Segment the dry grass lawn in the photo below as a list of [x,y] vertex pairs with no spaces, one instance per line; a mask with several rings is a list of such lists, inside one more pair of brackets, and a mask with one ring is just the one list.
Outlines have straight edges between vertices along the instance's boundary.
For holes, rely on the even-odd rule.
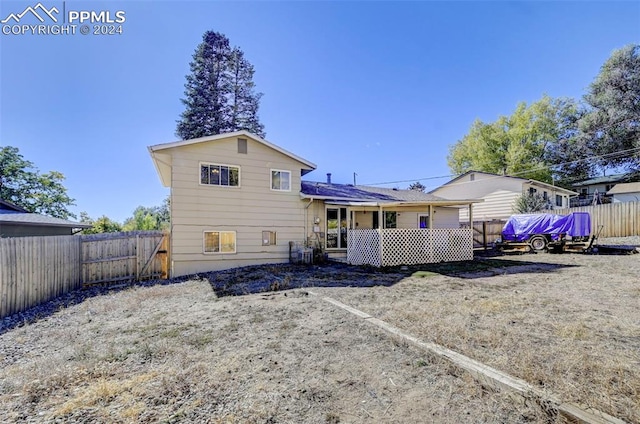
[[[362,320],[300,289],[219,298],[207,280],[195,280],[167,286],[140,287],[92,298],[39,321],[0,334],[0,417],[2,422],[125,422],[304,423],[412,423],[435,422],[539,423],[560,421],[534,404],[517,403],[506,394],[493,392],[446,362],[414,348]],[[388,287],[321,287],[312,290],[365,311],[427,341],[433,341],[561,395],[565,399],[588,405],[630,422],[640,422],[640,255],[622,256],[551,255],[543,254],[500,258],[511,266],[472,271],[461,266],[448,273],[445,267],[427,268]]]

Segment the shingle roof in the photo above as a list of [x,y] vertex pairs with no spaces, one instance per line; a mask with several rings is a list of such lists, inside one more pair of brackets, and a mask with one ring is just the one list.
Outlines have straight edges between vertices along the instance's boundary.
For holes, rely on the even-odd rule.
[[335,199],[355,201],[373,201],[381,203],[388,202],[419,202],[442,201],[447,200],[440,197],[426,193],[413,190],[404,190],[385,188],[367,186],[344,184],[329,184],[322,182],[302,181],[302,194],[311,197],[319,197],[329,199]]
[[15,225],[22,224],[26,225],[49,226],[79,228],[90,228],[91,224],[80,223],[33,213],[26,213],[8,210],[0,210],[0,225],[5,224],[11,224]]

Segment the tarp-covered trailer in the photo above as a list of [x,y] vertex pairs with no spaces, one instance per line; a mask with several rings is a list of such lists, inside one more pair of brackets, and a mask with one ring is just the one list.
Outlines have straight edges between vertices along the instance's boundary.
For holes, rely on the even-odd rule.
[[503,228],[501,240],[496,245],[502,250],[541,251],[547,250],[556,252],[569,251],[587,252],[591,249],[596,237],[591,234],[591,222],[590,215],[585,212],[575,212],[568,215],[540,214],[519,214],[511,216]]

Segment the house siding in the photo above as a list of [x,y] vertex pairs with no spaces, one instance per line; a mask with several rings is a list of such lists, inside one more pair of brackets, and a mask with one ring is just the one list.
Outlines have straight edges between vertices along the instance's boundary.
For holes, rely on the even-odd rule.
[[636,202],[640,200],[640,192],[636,192],[634,193],[628,193],[614,194],[613,197],[613,203],[634,202]]
[[503,190],[520,194],[522,191],[523,180],[517,178],[489,175],[481,173],[472,173],[464,176],[450,184],[442,186],[432,192],[432,194],[448,199],[461,199],[482,198],[499,190]]
[[[547,192],[548,199],[552,208],[561,208],[555,204],[557,194],[562,196],[562,207],[569,207],[569,194],[561,189],[540,183],[531,183],[524,179],[516,177],[502,176],[474,172],[462,176],[458,179],[442,186],[430,193],[448,199],[461,199],[480,198],[485,201],[473,206],[473,221],[483,220],[506,219],[513,214],[513,206],[517,198],[528,191],[532,187],[540,194]],[[469,217],[468,208],[460,208],[460,222],[468,221]]]
[[[509,217],[513,214],[513,205],[516,200],[522,193],[521,191],[514,192],[503,190],[498,190],[485,196],[484,197],[484,202],[475,204],[473,208],[473,217],[474,221],[479,221],[495,219],[505,219]],[[468,221],[469,217],[468,208],[462,208],[460,211],[460,221]]]
[[[304,237],[304,202],[300,199],[299,192],[302,164],[290,157],[253,140],[247,139],[248,153],[237,153],[237,136],[209,142],[170,148],[172,166],[171,183],[171,214],[172,236],[171,240],[172,274],[176,276],[256,264],[286,262],[289,258],[289,241],[302,242]],[[200,184],[200,163],[209,163],[231,165],[240,167],[240,186],[232,187]],[[203,235],[205,231],[236,231],[236,254],[203,253]],[[291,171],[291,191],[275,191],[271,189],[271,169]],[[262,246],[262,231],[276,231],[276,245]]]
[[28,225],[20,225],[0,224],[0,237],[20,237],[43,236],[72,235],[72,228],[68,227],[59,227]]

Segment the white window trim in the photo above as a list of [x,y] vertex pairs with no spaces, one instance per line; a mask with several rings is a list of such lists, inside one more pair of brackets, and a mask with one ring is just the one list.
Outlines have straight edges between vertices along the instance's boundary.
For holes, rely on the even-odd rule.
[[[200,186],[211,187],[221,187],[235,189],[240,188],[242,184],[242,175],[241,177],[242,172],[241,167],[238,165],[227,164],[223,163],[205,162],[199,162],[198,171],[198,182]],[[201,167],[204,165],[210,165],[232,167],[238,169],[238,186],[215,184],[203,184],[201,180]]]
[[[290,170],[276,169],[270,169],[269,178],[269,184],[270,188],[272,191],[285,192],[291,192],[292,180],[292,173]],[[273,186],[273,172],[281,172],[281,173],[285,172],[289,174],[289,189],[274,189]]]
[[[203,254],[208,255],[216,255],[233,254],[237,254],[237,231],[219,230],[203,230],[202,239],[202,248]],[[220,251],[216,252],[206,252],[205,237],[205,233],[216,233],[214,232],[221,233],[234,233],[234,252],[224,252]]]

